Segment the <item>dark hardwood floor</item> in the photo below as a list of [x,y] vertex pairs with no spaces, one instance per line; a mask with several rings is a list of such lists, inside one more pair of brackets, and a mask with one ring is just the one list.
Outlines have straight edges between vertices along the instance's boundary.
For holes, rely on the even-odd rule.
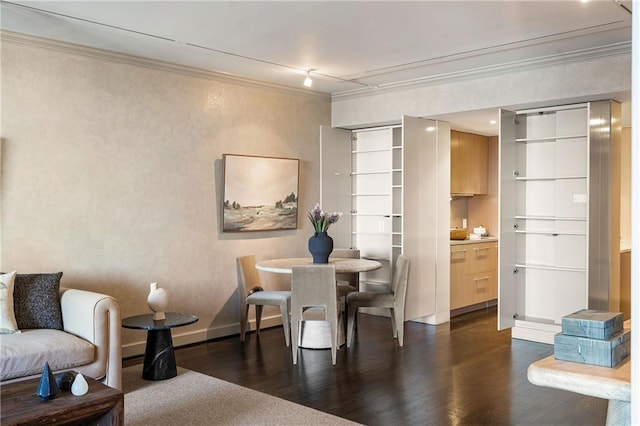
[[[337,366],[332,366],[330,352],[326,350],[301,350],[297,367],[292,364],[291,350],[285,346],[281,327],[262,330],[259,339],[252,332],[243,343],[235,336],[176,349],[177,362],[180,366],[361,423],[373,425],[604,425],[607,406],[607,401],[562,391],[534,386],[525,378],[528,364],[553,353],[553,346],[510,338],[510,331],[496,331],[496,307],[455,317],[450,323],[436,326],[407,321],[405,329],[405,346],[401,349],[393,338],[389,319],[360,314],[354,345],[348,349],[344,345],[338,352]],[[125,366],[140,363],[141,357],[125,360]]]

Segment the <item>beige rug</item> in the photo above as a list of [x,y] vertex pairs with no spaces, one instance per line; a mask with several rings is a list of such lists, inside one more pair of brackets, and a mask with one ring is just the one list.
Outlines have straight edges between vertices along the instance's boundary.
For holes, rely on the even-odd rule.
[[125,426],[144,425],[179,425],[184,426],[207,425],[352,425],[356,424],[345,419],[240,386],[202,374],[178,367],[178,377],[160,381],[146,381],[141,378],[141,365],[123,368],[123,390],[125,394]]

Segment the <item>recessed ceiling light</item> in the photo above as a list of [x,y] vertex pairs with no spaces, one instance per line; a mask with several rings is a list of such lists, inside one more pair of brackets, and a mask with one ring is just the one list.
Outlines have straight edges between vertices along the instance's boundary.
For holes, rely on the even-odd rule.
[[431,126],[430,126],[426,128],[426,131],[431,132],[435,131],[435,127]]
[[497,123],[497,120],[491,120],[490,119],[489,124],[494,125],[498,124]]

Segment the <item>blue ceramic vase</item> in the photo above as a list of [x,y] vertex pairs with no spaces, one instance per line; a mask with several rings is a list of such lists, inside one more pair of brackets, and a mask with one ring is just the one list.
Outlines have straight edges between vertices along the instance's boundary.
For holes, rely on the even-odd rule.
[[308,247],[309,251],[312,256],[314,264],[324,264],[328,263],[329,256],[333,249],[333,239],[325,232],[317,232],[309,238]]

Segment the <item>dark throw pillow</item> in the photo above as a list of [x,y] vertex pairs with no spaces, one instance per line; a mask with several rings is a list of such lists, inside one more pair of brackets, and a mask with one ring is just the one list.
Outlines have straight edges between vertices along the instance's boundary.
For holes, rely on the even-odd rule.
[[14,295],[14,308],[17,325],[20,330],[29,329],[62,329],[63,325],[59,293],[60,281],[63,274],[62,272],[47,274],[17,274],[15,278]]

